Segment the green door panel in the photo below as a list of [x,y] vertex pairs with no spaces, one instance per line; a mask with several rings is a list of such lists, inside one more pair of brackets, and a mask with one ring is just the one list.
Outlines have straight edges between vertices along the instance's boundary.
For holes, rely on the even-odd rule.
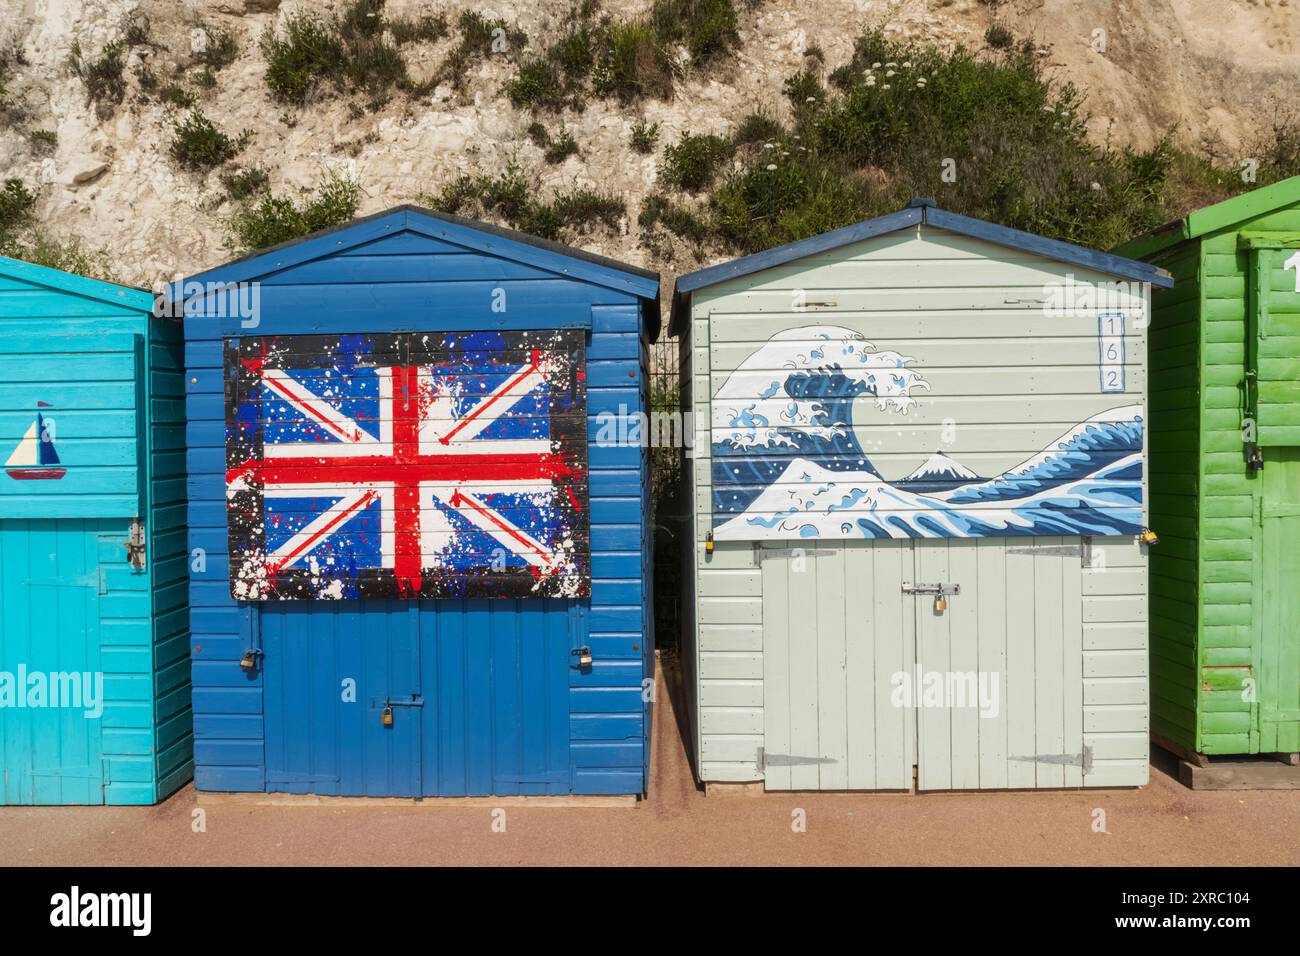
[[1261,503],[1261,562],[1260,669],[1258,678],[1259,728],[1259,752],[1300,752],[1300,545],[1300,448],[1271,449],[1266,450]]

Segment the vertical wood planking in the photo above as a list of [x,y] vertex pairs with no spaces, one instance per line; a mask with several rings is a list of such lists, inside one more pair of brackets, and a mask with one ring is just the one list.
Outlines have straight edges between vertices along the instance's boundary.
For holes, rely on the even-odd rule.
[[980,719],[977,726],[979,737],[979,787],[985,790],[1009,787],[1007,758],[1008,722],[1007,614],[1006,554],[1003,544],[995,539],[982,539],[975,542],[978,605],[976,609],[978,638],[977,667],[982,674],[997,675],[997,711],[995,715]]
[[1034,619],[1035,699],[1034,718],[1035,754],[1044,758],[1035,762],[1037,786],[1041,788],[1062,787],[1064,783],[1064,769],[1060,759],[1064,757],[1063,744],[1062,682],[1064,666],[1062,652],[1063,630],[1062,623],[1062,556],[1050,553],[1050,549],[1063,547],[1064,538],[1035,538],[1033,559],[1036,565],[1035,588],[1033,593]]
[[809,550],[805,559],[807,570],[815,576],[815,587],[805,589],[816,596],[817,667],[817,699],[814,705],[818,728],[818,788],[826,790],[838,790],[847,787],[847,728],[846,639],[848,630],[845,570],[845,548],[838,547]]
[[822,638],[817,627],[818,617],[815,558],[805,557],[809,569],[801,573],[793,573],[788,551],[779,559],[787,574],[787,632],[789,639],[787,662],[790,684],[790,748],[784,755],[791,762],[790,781],[792,789],[817,789],[819,776],[819,674],[818,657]]
[[1035,621],[1036,563],[1032,554],[1006,552],[1006,603],[1007,663],[1005,697],[1007,706],[1007,786],[1011,788],[1032,788],[1036,785],[1035,762],[1036,733],[1034,724],[1035,710],[1035,652],[1034,629]]
[[771,754],[788,755],[792,753],[791,712],[793,704],[788,569],[777,556],[764,554],[760,559],[764,598],[763,632],[764,636],[763,657],[764,752],[765,762],[763,770],[766,788],[776,790],[788,790],[793,786],[790,765],[784,761],[775,762],[767,759]]
[[980,643],[983,636],[980,626],[980,605],[984,596],[979,588],[978,539],[954,540],[948,542],[948,573],[950,581],[961,585],[962,593],[949,598],[949,609],[945,613],[949,643],[949,663],[953,672],[960,676],[968,697],[964,706],[956,707],[951,711],[951,788],[956,789],[978,789],[980,785],[980,729],[985,722],[980,697],[982,688],[994,689],[989,677],[980,670]]
[[[876,668],[877,616],[880,583],[873,571],[872,563],[876,548],[874,543],[849,545],[843,549],[844,571],[843,603],[845,616],[846,760],[845,788],[856,790],[877,789],[877,712],[881,704]],[[884,705],[889,704],[886,692]]]
[[[1060,610],[1062,622],[1061,663],[1062,752],[1070,755],[1083,753],[1083,660],[1082,589],[1083,569],[1081,556],[1067,556],[1062,559],[1061,576],[1061,599]],[[1065,764],[1062,784],[1067,787],[1080,787],[1083,783],[1083,769],[1081,765]],[[1079,539],[1063,539],[1069,544]]]
[[902,583],[913,578],[914,567],[911,541],[873,541],[871,545],[875,597],[873,638],[875,658],[876,736],[876,789],[906,789],[911,787],[911,770],[916,761],[916,728],[915,711],[895,705],[895,675],[912,682],[916,669],[915,616],[911,598],[901,594]]
[[[951,707],[944,698],[950,683],[950,641],[949,620],[946,613],[935,612],[933,595],[919,594],[905,598],[912,603],[916,624],[917,668],[920,682],[912,684],[912,701],[918,729],[918,788],[928,790],[952,789],[952,770]],[[930,584],[948,581],[947,540],[922,540],[914,542],[914,583]],[[931,681],[937,682],[937,699],[932,696]]]

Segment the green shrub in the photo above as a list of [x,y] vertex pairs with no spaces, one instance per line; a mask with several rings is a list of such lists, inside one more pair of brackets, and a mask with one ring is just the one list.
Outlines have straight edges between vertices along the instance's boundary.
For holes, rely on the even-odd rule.
[[684,43],[694,64],[702,63],[722,52],[737,38],[737,18],[732,0],[655,0],[651,14],[651,24],[660,43]]
[[705,219],[688,209],[673,203],[666,197],[661,194],[652,194],[644,200],[637,224],[646,231],[661,225],[673,234],[697,244],[704,242],[710,234],[710,228]]
[[620,220],[626,211],[625,201],[613,194],[584,187],[579,187],[567,192],[556,192],[552,204],[561,225],[573,228],[590,228],[596,225],[603,225],[609,229],[617,228]]
[[232,170],[221,174],[220,180],[228,195],[232,200],[241,201],[266,191],[269,184],[269,173],[258,165],[248,168]]
[[64,272],[112,282],[119,279],[112,266],[108,250],[104,248],[88,249],[75,237],[62,240],[50,237],[36,230],[26,241],[13,245],[6,250],[0,247],[4,254],[38,265]]
[[659,122],[649,123],[642,119],[634,125],[632,130],[630,144],[634,151],[641,154],[650,154],[654,149],[661,131]]
[[[877,29],[858,38],[850,61],[830,73],[831,91],[807,70],[791,78],[785,89],[794,109],[789,126],[762,115],[743,119],[728,145],[747,147],[739,153],[741,165],[716,183],[717,169],[730,154],[716,138],[689,138],[665,151],[661,177],[665,188],[706,191],[699,210],[677,207],[663,195],[647,202],[639,219],[646,231],[662,228],[696,245],[714,241],[747,254],[899,209],[913,196],[935,196],[946,209],[1095,248],[1107,248],[1198,206],[1227,197],[1244,188],[1234,171],[1174,149],[1168,139],[1147,151],[1114,149],[1089,142],[1077,90],[1048,80],[1031,48],[1017,42],[986,55],[890,39]],[[1300,168],[1300,134],[1294,124],[1276,132],[1258,148],[1260,184]],[[944,173],[955,166],[955,182]]]
[[995,23],[988,28],[984,35],[985,41],[991,48],[999,50],[1006,50],[1012,47],[1014,43],[1014,36],[1010,29],[1000,24]]
[[435,15],[424,15],[414,19],[399,18],[387,20],[387,25],[396,43],[401,46],[414,42],[434,42],[449,35],[449,24],[446,15],[440,13]]
[[563,104],[564,96],[562,86],[554,68],[547,60],[537,59],[521,65],[518,74],[506,83],[505,91],[511,103],[517,108],[537,109],[543,107],[557,108]]
[[354,217],[360,198],[360,185],[349,179],[332,175],[323,180],[312,197],[301,203],[265,192],[257,201],[243,204],[229,222],[230,236],[229,243],[232,247],[246,251],[262,249],[295,239],[349,220]]
[[511,227],[546,239],[557,240],[563,230],[589,228],[597,225],[616,226],[625,209],[624,201],[613,195],[585,188],[556,193],[550,203],[537,200],[533,179],[526,176],[515,163],[510,163],[503,172],[495,176],[462,174],[436,193],[422,195],[419,200],[433,208],[450,214],[501,220]]
[[764,143],[774,141],[782,137],[785,133],[784,129],[776,119],[765,113],[754,112],[748,115],[742,120],[732,137],[732,142],[738,146],[753,143]]
[[57,148],[58,140],[57,132],[50,130],[34,130],[29,134],[29,138],[34,148],[41,152],[51,152]]
[[192,57],[194,61],[214,71],[218,71],[233,63],[238,56],[238,47],[234,35],[219,28],[203,26],[205,39],[204,49],[193,53]]
[[251,138],[251,133],[247,131],[233,139],[219,129],[198,109],[194,109],[184,119],[173,123],[174,137],[170,149],[171,155],[185,168],[203,171],[213,168],[227,161],[243,149]]
[[192,93],[179,86],[170,85],[163,88],[159,93],[159,99],[164,103],[187,109],[194,105],[195,99]]
[[33,220],[36,197],[19,178],[7,178],[0,189],[0,243],[7,243],[22,228],[30,224]]
[[661,180],[669,187],[691,191],[698,191],[711,184],[720,165],[734,154],[734,147],[727,139],[713,134],[697,135],[688,133],[683,135],[677,144],[666,147],[660,169]]
[[266,81],[273,94],[282,100],[301,103],[315,84],[325,80],[339,85],[343,79],[345,53],[342,42],[328,26],[305,12],[291,15],[285,25],[285,34],[282,38],[269,31],[261,38],[262,51],[267,61]]
[[596,94],[603,96],[614,96],[625,103],[642,96],[665,99],[671,98],[674,87],[673,67],[666,48],[661,44],[649,21],[634,21],[610,25],[605,51],[593,73],[593,84]]
[[551,139],[544,152],[544,158],[547,163],[554,165],[562,162],[570,156],[576,155],[579,150],[576,140],[571,132],[566,128],[561,128],[559,134]]
[[126,47],[120,42],[111,42],[105,46],[97,59],[85,60],[79,42],[74,41],[67,61],[72,74],[82,81],[86,91],[87,105],[94,105],[101,116],[109,115],[125,96],[126,84],[124,76]]
[[584,18],[580,17],[576,21],[572,22],[564,36],[548,50],[548,56],[568,80],[581,80],[589,76],[596,61],[597,46],[601,38],[601,31],[586,22]]
[[142,17],[131,20],[127,25],[124,34],[124,42],[127,47],[147,46],[151,44],[151,37],[150,26],[147,18]]
[[502,19],[489,20],[474,11],[462,11],[457,20],[460,39],[451,51],[436,78],[436,82],[445,82],[458,90],[463,89],[465,77],[474,61],[493,53],[493,46],[498,37],[505,39],[505,53],[524,48],[528,41],[527,34],[516,28],[512,28]]

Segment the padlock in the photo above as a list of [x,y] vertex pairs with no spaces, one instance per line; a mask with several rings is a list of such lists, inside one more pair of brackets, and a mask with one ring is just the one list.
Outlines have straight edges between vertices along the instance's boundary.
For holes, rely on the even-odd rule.
[[934,609],[935,613],[941,613],[946,611],[948,604],[946,596],[941,593],[935,596],[934,603]]
[[381,725],[386,728],[392,728],[394,721],[393,710],[391,705],[386,705],[381,713]]

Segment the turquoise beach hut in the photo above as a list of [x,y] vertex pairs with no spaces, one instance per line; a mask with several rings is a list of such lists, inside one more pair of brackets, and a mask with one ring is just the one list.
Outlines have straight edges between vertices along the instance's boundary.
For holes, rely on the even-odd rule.
[[0,759],[4,770],[0,804],[151,804],[173,792],[193,776],[186,584],[183,361],[179,323],[154,317],[151,293],[0,257],[0,610]]

